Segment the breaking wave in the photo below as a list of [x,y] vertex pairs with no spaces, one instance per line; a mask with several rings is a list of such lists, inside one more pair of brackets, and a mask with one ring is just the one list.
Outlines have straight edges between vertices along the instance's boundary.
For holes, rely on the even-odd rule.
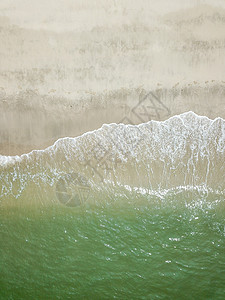
[[203,116],[198,116],[193,111],[172,117],[164,122],[154,121],[137,125],[112,124],[104,125],[99,129],[74,138],[62,138],[44,150],[36,150],[20,156],[0,156],[0,200],[3,205],[25,203],[61,203],[71,206],[79,205],[88,198],[96,201],[103,195],[126,195],[126,193],[135,193],[161,196],[170,193],[177,193],[181,190],[197,190],[202,193],[214,193],[224,195],[225,187],[224,179],[225,169],[225,120],[220,118],[212,120]]

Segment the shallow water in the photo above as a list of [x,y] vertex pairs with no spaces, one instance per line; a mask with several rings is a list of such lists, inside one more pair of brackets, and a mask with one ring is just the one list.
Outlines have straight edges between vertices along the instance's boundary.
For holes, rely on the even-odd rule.
[[224,299],[225,259],[224,253],[225,241],[224,201],[221,195],[209,195],[203,198],[196,192],[180,192],[175,195],[171,193],[163,197],[137,195],[129,199],[120,197],[104,204],[71,208],[60,206],[36,209],[29,208],[25,209],[18,208],[7,210],[1,215],[1,229],[3,236],[1,259],[2,263],[1,270],[2,277],[0,294],[2,299],[159,299]]
[[0,215],[1,235],[1,271],[0,298],[5,299],[196,299],[223,299],[225,292],[225,254],[225,187],[224,183],[225,165],[225,121],[220,118],[213,120],[189,112],[162,122],[151,122],[135,126],[111,124],[76,138],[66,138],[58,140],[53,146],[41,151],[34,151],[25,155],[14,157],[0,156],[0,191],[1,211]]

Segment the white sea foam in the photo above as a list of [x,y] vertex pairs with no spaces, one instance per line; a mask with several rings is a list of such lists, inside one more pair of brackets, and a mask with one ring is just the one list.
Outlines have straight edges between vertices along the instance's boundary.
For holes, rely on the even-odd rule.
[[62,176],[75,172],[80,174],[86,178],[92,186],[114,190],[116,186],[132,187],[142,193],[153,191],[164,191],[174,189],[178,187],[194,187],[198,186],[220,191],[224,189],[225,157],[225,120],[218,118],[212,120],[203,116],[199,116],[192,112],[188,112],[177,116],[174,116],[165,121],[152,121],[138,125],[110,124],[104,124],[100,129],[89,132],[74,138],[65,137],[58,140],[51,146],[43,150],[34,150],[29,153],[18,156],[0,156],[0,195],[6,197],[10,195],[17,198],[31,185],[40,188],[40,190],[53,187]]

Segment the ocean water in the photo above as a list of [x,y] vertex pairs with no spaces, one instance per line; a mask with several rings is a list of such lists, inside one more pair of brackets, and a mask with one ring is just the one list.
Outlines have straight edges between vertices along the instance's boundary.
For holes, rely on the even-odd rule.
[[189,112],[169,119],[163,122],[154,121],[136,126],[117,124],[104,125],[101,129],[88,133],[76,138],[66,138],[58,140],[54,145],[42,151],[34,151],[25,155],[14,157],[0,157],[1,243],[1,265],[0,298],[5,299],[224,299],[225,289],[225,186],[224,180],[225,168],[225,121],[220,118],[213,120]]

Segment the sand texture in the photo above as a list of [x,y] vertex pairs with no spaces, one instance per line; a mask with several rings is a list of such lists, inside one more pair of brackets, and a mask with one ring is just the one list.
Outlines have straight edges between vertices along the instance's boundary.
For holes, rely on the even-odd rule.
[[0,7],[0,155],[18,155],[36,149],[42,149],[54,143],[58,138],[68,136],[73,137],[100,127],[105,123],[123,123],[137,124],[153,120],[164,120],[174,115],[189,111],[212,118],[225,117],[225,2],[221,0],[190,1],[166,0],[152,1],[146,0],[84,1],[58,0],[52,1],[16,0],[18,1],[1,0]]

